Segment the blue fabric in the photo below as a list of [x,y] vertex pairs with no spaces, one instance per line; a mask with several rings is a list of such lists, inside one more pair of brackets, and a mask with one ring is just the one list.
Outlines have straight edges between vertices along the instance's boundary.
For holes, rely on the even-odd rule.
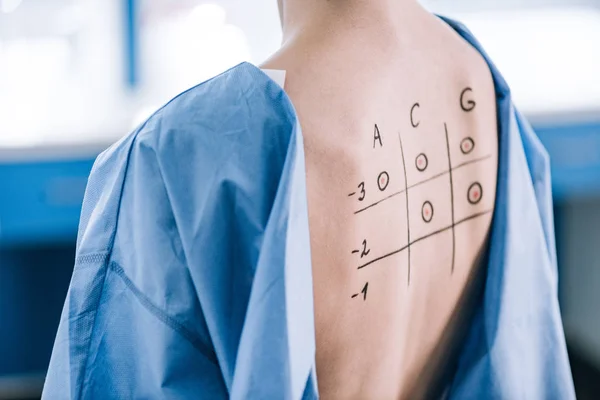
[[[42,397],[46,399],[206,398],[261,399],[312,399],[318,397],[315,370],[315,346],[310,255],[302,134],[293,106],[279,86],[251,64],[244,63],[178,96],[132,133],[98,156],[88,183],[80,224],[75,268],[59,328]],[[532,130],[513,106],[506,83],[488,59],[496,83],[500,149],[498,186],[485,291],[448,392],[450,399],[571,399],[574,393],[559,311],[548,157]],[[479,51],[479,44],[460,24],[445,20]]]

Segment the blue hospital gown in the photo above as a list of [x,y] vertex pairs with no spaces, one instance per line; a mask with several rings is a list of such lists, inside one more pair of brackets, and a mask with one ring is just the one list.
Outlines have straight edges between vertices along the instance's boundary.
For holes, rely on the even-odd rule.
[[[257,67],[246,62],[177,96],[138,128],[97,157],[86,191],[79,231],[74,272],[63,311],[43,393],[43,399],[313,399],[318,397],[315,369],[315,343],[311,269],[302,134],[296,113],[283,90]],[[505,81],[488,59],[495,82],[499,132],[499,175],[484,292],[448,388],[448,399],[570,399],[575,398],[557,297],[557,275],[548,156],[532,130],[515,108]],[[459,34],[487,57],[471,34],[461,24],[446,20]]]

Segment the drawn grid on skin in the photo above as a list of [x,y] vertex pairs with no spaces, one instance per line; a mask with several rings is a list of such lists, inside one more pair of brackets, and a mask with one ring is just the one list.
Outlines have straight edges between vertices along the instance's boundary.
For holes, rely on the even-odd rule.
[[[354,212],[354,214],[358,214],[383,202],[398,195],[403,193],[407,190],[421,185],[449,173],[450,172],[446,170],[423,180],[415,183],[409,186],[405,189],[395,192],[377,201]],[[465,166],[485,160],[491,157],[491,155],[486,155],[481,157],[480,157],[461,163],[451,169],[454,171]],[[348,195],[351,196],[352,194]]]
[[402,162],[404,171],[405,185],[404,191],[406,195],[406,202],[407,220],[406,222],[407,226],[408,260],[407,285],[410,286],[411,266],[411,258],[410,239],[409,206],[408,191],[408,187],[406,166],[401,136],[400,132],[398,132],[398,135],[400,146]]
[[490,213],[494,210],[487,210],[485,211],[479,212],[471,215],[460,220],[451,225],[449,225],[438,230],[413,240],[413,241],[402,247],[393,251],[376,258],[356,268],[361,269],[389,257],[408,249],[413,245],[421,241],[451,229],[454,230],[455,226]]
[[455,265],[455,228],[454,223],[455,225],[454,212],[454,193],[452,174],[452,168],[450,152],[450,147],[447,126],[446,122],[444,124],[445,134],[447,147],[449,174],[451,205],[452,241],[452,256],[451,273],[453,274],[454,269]]

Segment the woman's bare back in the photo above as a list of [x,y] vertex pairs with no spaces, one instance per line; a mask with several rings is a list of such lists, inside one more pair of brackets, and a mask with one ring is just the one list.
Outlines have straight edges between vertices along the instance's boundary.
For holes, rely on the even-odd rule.
[[352,26],[323,28],[322,35],[300,37],[269,60],[263,67],[287,70],[285,89],[298,112],[304,135],[315,306],[317,378],[322,399],[374,398],[381,399],[424,397],[445,364],[466,311],[463,303],[474,296],[470,284],[482,267],[480,260],[491,223],[495,197],[497,166],[497,138],[494,88],[490,72],[481,56],[440,20],[418,8],[405,14],[397,25],[361,29],[361,20]]

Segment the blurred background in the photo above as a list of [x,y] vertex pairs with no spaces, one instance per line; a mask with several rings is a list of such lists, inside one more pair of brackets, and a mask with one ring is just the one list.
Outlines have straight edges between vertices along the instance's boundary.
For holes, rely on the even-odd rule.
[[[244,60],[259,64],[278,48],[281,37],[275,0],[0,0],[0,399],[22,399],[39,398],[73,264],[77,226],[86,180],[95,157],[176,94]],[[552,158],[557,243],[560,274],[560,300],[578,398],[600,399],[600,0],[422,0],[428,9],[463,21],[481,41],[512,88],[515,102],[531,121]]]

